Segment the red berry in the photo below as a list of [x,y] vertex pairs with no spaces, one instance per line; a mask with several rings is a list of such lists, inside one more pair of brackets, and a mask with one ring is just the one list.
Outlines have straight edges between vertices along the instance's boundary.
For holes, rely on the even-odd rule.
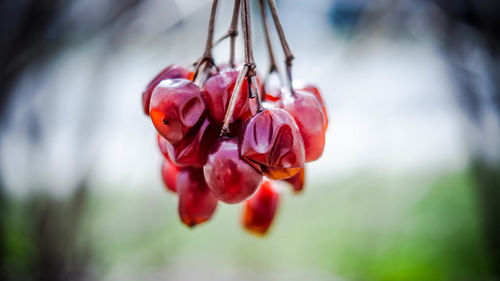
[[262,179],[262,174],[248,164],[239,156],[237,139],[225,139],[218,142],[214,150],[208,157],[207,162],[203,168],[206,182],[208,186],[217,198],[226,203],[238,203],[246,199],[254,193],[256,189],[260,186]]
[[162,178],[166,188],[174,193],[177,192],[177,180],[178,176],[179,168],[167,159],[164,159],[162,165],[162,171],[161,169]]
[[260,235],[266,234],[270,227],[277,211],[280,195],[273,188],[273,183],[270,181],[264,181],[264,182],[255,195],[245,202],[242,223],[245,229],[255,234]]
[[302,137],[305,149],[305,161],[308,162],[316,160],[320,157],[323,151],[325,143],[325,123],[320,103],[314,95],[304,91],[300,91],[296,90],[293,96],[284,96],[282,99],[282,106],[294,118],[299,129]]
[[[227,108],[235,86],[238,75],[238,71],[231,69],[227,69],[209,78],[205,84],[204,93],[209,113],[213,120],[219,124],[223,122]],[[244,79],[240,92],[236,101],[235,107],[230,122],[233,122],[240,118],[247,118],[250,114],[249,104],[248,83]]]
[[180,170],[177,183],[179,197],[178,208],[179,215],[182,222],[189,227],[191,227],[209,220],[215,212],[217,205],[217,200],[210,190],[207,187],[203,177],[203,172],[201,169],[185,168]]
[[285,181],[291,185],[294,192],[294,193],[298,193],[297,194],[302,192],[304,187],[305,172],[305,168],[302,168],[299,173],[292,177],[284,180]]
[[304,146],[299,130],[294,120],[290,114],[283,109],[275,108],[268,108],[256,114],[247,120],[243,131],[240,137],[240,154],[249,163],[260,169],[268,176],[274,179],[281,179],[288,178],[298,173],[300,169],[304,167],[304,161],[305,157]]
[[155,127],[160,134],[171,143],[174,144],[182,140],[188,133],[202,118],[205,112],[206,108],[205,104],[201,96],[201,91],[198,86],[189,80],[181,79],[169,79],[161,82],[154,90],[151,98],[150,111],[151,118]]
[[318,100],[322,108],[323,117],[325,121],[325,130],[327,129],[328,125],[328,117],[326,107],[323,100],[322,96],[319,90],[315,85],[298,81],[294,81],[293,83],[294,87],[298,90],[302,90],[313,94]]
[[143,104],[143,108],[146,115],[149,115],[150,103],[151,96],[154,89],[162,80],[169,79],[174,79],[181,78],[185,79],[192,80],[193,76],[193,72],[190,71],[183,67],[184,66],[174,64],[169,66],[156,75],[154,79],[148,84],[142,95]]
[[195,126],[194,135],[189,135],[177,143],[172,144],[167,141],[165,145],[169,156],[173,163],[183,167],[188,166],[201,167],[205,164],[209,150],[215,143],[218,137],[218,128],[210,123],[206,118],[199,128]]

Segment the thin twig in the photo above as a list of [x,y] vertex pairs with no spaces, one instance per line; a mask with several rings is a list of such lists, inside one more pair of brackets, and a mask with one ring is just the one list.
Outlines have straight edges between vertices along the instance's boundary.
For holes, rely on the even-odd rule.
[[252,82],[250,86],[251,87],[255,87],[255,92],[256,92],[255,96],[257,105],[257,112],[261,112],[263,110],[261,100],[261,96],[259,88],[256,80],[256,76],[252,76],[251,78]]
[[238,17],[240,9],[241,0],[235,0],[235,2],[233,10],[233,14],[230,28],[228,32],[228,33],[230,37],[230,56],[229,61],[230,67],[234,67],[235,66],[234,62],[235,58],[235,48],[236,38],[238,34]]
[[274,0],[268,0],[268,2],[273,19],[283,50],[285,57],[287,76],[291,93],[294,96],[294,92],[292,82],[292,63],[294,56],[289,46],[284,33],[277,11],[276,5]]
[[270,63],[268,72],[270,73],[274,72],[278,72],[278,69],[275,60],[275,58],[270,37],[269,31],[266,14],[266,9],[265,5],[264,0],[259,0],[259,4],[260,8],[261,16],[262,23],[265,36],[268,53],[269,59],[269,63]]
[[216,12],[217,8],[218,0],[213,0],[210,17],[209,22],[208,34],[204,53],[197,63],[196,66],[194,74],[194,78],[195,80],[198,75],[199,71],[202,65],[204,64],[204,70],[202,71],[205,71],[210,67],[213,65],[213,59],[212,55],[213,41],[214,29]]
[[[221,132],[220,136],[229,136],[230,132],[229,125],[230,120],[233,114],[237,98],[236,98],[240,92],[243,82],[244,81],[246,76],[249,69],[248,65],[244,65],[238,76],[232,95],[229,102],[228,108],[225,115]],[[242,0],[245,1],[247,0]]]
[[[244,37],[245,53],[245,63],[239,74],[233,91],[229,103],[225,116],[221,132],[221,136],[229,136],[230,134],[229,123],[234,111],[236,102],[240,93],[241,87],[246,77],[250,77],[251,83],[247,86],[251,87],[256,84],[255,73],[255,66],[252,47],[251,34],[250,9],[248,0],[241,0],[241,23]],[[255,87],[258,109],[259,113],[262,109],[262,106],[260,102],[260,93],[258,87]]]
[[255,75],[256,75],[255,69],[256,67],[253,54],[252,36],[251,29],[251,16],[250,11],[249,0],[243,0],[242,19],[242,27],[244,35],[245,47],[245,64],[250,67],[247,76],[249,76],[251,81],[248,86],[254,89],[258,109],[258,112],[262,111],[262,106],[260,98],[260,90],[257,86],[256,79]]

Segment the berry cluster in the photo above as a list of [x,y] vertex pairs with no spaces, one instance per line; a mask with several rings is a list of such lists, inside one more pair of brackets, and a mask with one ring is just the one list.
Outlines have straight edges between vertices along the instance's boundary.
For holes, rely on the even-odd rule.
[[[144,112],[149,115],[157,131],[158,145],[163,155],[162,176],[167,189],[178,194],[178,209],[181,222],[191,227],[206,221],[212,217],[219,201],[230,204],[244,202],[243,226],[252,233],[263,234],[267,232],[276,213],[280,196],[276,186],[278,180],[290,184],[296,193],[302,191],[304,183],[305,163],[318,159],[323,151],[328,120],[326,110],[319,90],[310,84],[291,83],[291,56],[287,56],[287,70],[290,88],[266,89],[265,80],[257,76],[251,48],[248,0],[236,0],[232,23],[227,36],[231,38],[231,54],[229,63],[224,66],[216,66],[211,55],[214,17],[217,1],[215,0],[212,9],[208,40],[205,54],[192,69],[178,65],[168,66],[151,81],[143,93]],[[245,37],[245,64],[234,65],[234,40],[240,3],[242,18],[242,27]],[[270,8],[278,20],[273,0],[268,0]],[[273,60],[268,75],[277,70]],[[262,14],[265,22],[263,1],[260,1]],[[268,37],[266,24],[265,30]]]

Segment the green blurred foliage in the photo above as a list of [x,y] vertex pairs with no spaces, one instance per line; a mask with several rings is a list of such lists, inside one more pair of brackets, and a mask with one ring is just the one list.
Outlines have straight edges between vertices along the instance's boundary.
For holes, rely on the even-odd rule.
[[191,230],[181,225],[176,216],[176,196],[163,194],[156,196],[140,197],[127,193],[111,197],[94,196],[90,204],[87,229],[95,247],[96,265],[103,276],[125,276],[131,279],[157,272],[167,271],[177,266],[188,265],[194,268],[203,266],[216,268],[220,271],[248,270],[264,276],[286,272],[323,272],[349,280],[488,280],[491,274],[484,248],[476,196],[473,183],[468,173],[441,176],[429,187],[414,178],[395,180],[368,176],[340,181],[322,186],[310,186],[302,196],[294,197],[286,189],[278,218],[270,234],[265,239],[248,235],[239,227],[240,206],[220,204],[215,217],[211,222]]

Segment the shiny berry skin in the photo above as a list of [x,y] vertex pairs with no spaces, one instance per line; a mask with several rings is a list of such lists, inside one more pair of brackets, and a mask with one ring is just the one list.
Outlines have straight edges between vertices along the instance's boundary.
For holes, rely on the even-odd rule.
[[264,182],[255,195],[245,202],[242,223],[244,228],[254,234],[261,235],[265,235],[269,229],[272,223],[277,211],[280,197],[279,193],[274,190],[272,181],[264,181]]
[[282,99],[282,106],[295,120],[303,140],[305,151],[305,161],[310,162],[318,159],[322,154],[325,143],[325,123],[320,103],[313,94],[303,91],[296,90],[293,96],[284,96]]
[[237,203],[241,202],[249,197],[255,192],[262,182],[262,174],[239,157],[238,144],[236,139],[221,139],[217,144],[213,152],[208,155],[207,162],[203,168],[206,183],[218,200],[231,204]]
[[200,168],[205,164],[209,150],[215,143],[217,141],[219,130],[215,125],[211,124],[209,120],[206,117],[202,122],[200,126],[196,126],[194,129],[193,135],[188,135],[178,143],[172,144],[167,141],[165,144],[169,157],[174,164],[182,167],[191,166]]
[[147,86],[142,95],[143,107],[145,114],[149,116],[150,102],[151,96],[154,89],[162,80],[169,79],[174,79],[181,78],[185,79],[192,80],[193,76],[193,72],[180,65],[175,64],[169,66],[160,72]]
[[318,100],[322,108],[323,117],[325,121],[325,131],[328,126],[328,116],[325,104],[324,103],[322,96],[319,90],[315,85],[308,83],[297,81],[293,81],[293,85],[295,89],[305,91],[313,94]]
[[[204,90],[205,99],[207,103],[208,110],[212,119],[217,123],[221,124],[223,122],[227,108],[235,86],[238,75],[238,71],[231,69],[226,69],[208,79],[205,85]],[[236,102],[235,107],[230,122],[233,122],[240,118],[246,119],[251,115],[249,105],[248,85],[247,80],[244,80]]]
[[182,222],[189,227],[191,227],[209,220],[215,212],[217,205],[217,200],[210,190],[207,187],[203,177],[203,171],[200,169],[188,168],[184,168],[179,171],[177,184],[179,197],[178,208],[179,215]]
[[160,134],[171,143],[174,144],[182,140],[188,133],[203,117],[206,111],[206,107],[201,95],[202,95],[200,88],[191,81],[183,79],[170,79],[168,80],[163,80],[154,90],[152,94],[150,106],[150,113],[152,121],[158,132]]
[[290,184],[292,188],[293,192],[297,194],[302,192],[304,188],[305,172],[305,168],[302,168],[299,173],[292,177],[287,179],[284,179],[284,181]]
[[245,122],[245,126],[240,136],[240,154],[248,163],[261,170],[265,175],[274,179],[282,179],[292,177],[304,167],[305,155],[304,144],[301,137],[300,132],[293,118],[289,113],[282,109],[276,108],[267,108],[253,116]]
[[166,188],[171,191],[175,193],[177,192],[177,181],[178,177],[179,167],[175,166],[169,159],[164,159],[162,165],[161,172],[163,181]]

